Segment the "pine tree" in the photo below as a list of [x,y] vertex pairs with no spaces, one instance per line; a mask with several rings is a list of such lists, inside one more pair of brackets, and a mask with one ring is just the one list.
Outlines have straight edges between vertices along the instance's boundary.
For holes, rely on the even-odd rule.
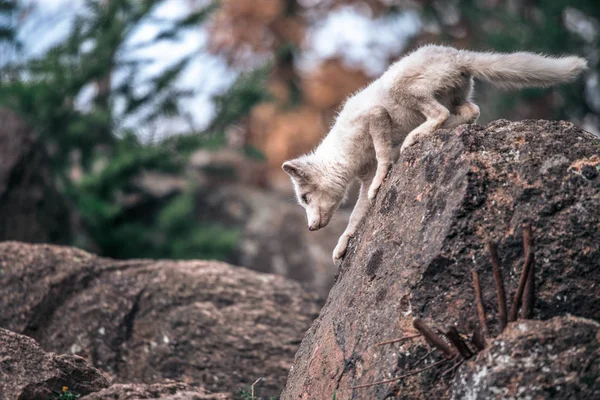
[[[214,9],[214,5],[189,13],[184,19],[162,23],[162,29],[149,41],[136,44],[134,49],[126,48],[127,40],[134,31],[150,17],[163,0],[88,0],[76,18],[68,36],[41,57],[10,68],[13,73],[10,79],[3,75],[0,85],[0,105],[14,109],[33,125],[49,153],[54,174],[62,191],[73,202],[96,249],[103,255],[115,257],[197,257],[224,258],[237,242],[237,232],[220,226],[198,225],[194,221],[193,187],[167,201],[150,205],[151,215],[140,215],[123,200],[143,194],[135,179],[143,172],[152,171],[183,175],[187,153],[213,139],[198,135],[175,138],[165,143],[141,143],[133,131],[123,128],[123,120],[134,117],[139,125],[146,125],[166,116],[179,115],[179,103],[189,94],[177,88],[176,81],[189,63],[192,54],[179,60],[161,73],[146,80],[143,95],[132,83],[147,60],[126,57],[129,53],[163,41],[174,41],[187,29],[196,29]],[[96,93],[90,106],[83,109],[76,107],[76,97],[91,87]],[[224,104],[218,112],[233,122],[247,107],[231,112]],[[0,11],[7,15],[15,12],[15,8],[2,1]],[[80,171],[80,177],[73,181],[70,174],[76,166]],[[1,38],[14,39],[15,26]],[[112,81],[116,71],[126,76],[124,80]],[[88,248],[92,244],[79,240],[75,244]]]

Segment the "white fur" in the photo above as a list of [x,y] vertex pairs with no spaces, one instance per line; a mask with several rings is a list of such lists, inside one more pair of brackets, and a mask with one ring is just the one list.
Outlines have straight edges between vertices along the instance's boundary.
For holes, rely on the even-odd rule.
[[[378,79],[349,98],[343,107],[329,133],[313,152],[283,164],[283,169],[291,176],[299,202],[306,210],[309,229],[316,230],[326,226],[342,200],[351,181],[357,177],[361,182],[361,192],[346,230],[340,238],[333,254],[334,263],[344,256],[349,241],[367,211],[397,156],[398,145],[402,144],[401,151],[440,128],[450,129],[462,124],[475,122],[479,116],[479,108],[471,102],[473,77],[488,81],[501,88],[517,88],[535,86],[548,86],[573,80],[588,67],[586,61],[578,57],[553,58],[526,52],[507,54],[470,52],[442,46],[428,45],[417,50],[396,62]],[[307,195],[308,203],[303,200],[303,195]]]

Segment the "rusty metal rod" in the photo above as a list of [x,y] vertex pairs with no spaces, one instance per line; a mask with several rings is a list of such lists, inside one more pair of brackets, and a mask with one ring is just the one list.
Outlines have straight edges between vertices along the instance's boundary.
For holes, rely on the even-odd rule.
[[500,261],[498,256],[497,247],[494,242],[490,241],[487,246],[493,268],[493,272],[496,288],[498,307],[498,316],[500,332],[503,332],[507,324],[507,306],[505,290]]
[[486,340],[483,336],[480,330],[476,327],[473,333],[471,340],[472,345],[478,350],[476,351],[481,351],[485,349],[486,345]]
[[482,293],[480,283],[479,276],[476,270],[474,268],[472,271],[472,276],[475,294],[476,303],[479,322],[481,329],[482,334],[483,332],[484,337],[489,337],[489,331],[487,325],[484,305]]
[[522,271],[510,311],[509,319],[511,322],[517,320],[519,308],[521,304],[526,282],[532,265],[533,257],[533,253],[532,249],[533,241],[531,226],[527,224],[523,226],[523,229],[524,263]]
[[428,340],[430,344],[439,349],[447,357],[452,357],[456,355],[456,351],[439,335],[432,330],[425,322],[417,318],[413,319],[413,326]]
[[452,344],[457,349],[459,353],[464,359],[468,359],[472,357],[473,353],[459,335],[458,331],[455,326],[450,326],[445,333],[445,335]]
[[529,271],[523,297],[523,303],[521,311],[521,318],[526,319],[531,319],[533,315],[533,311],[535,304],[535,256],[532,250],[531,263],[530,269]]

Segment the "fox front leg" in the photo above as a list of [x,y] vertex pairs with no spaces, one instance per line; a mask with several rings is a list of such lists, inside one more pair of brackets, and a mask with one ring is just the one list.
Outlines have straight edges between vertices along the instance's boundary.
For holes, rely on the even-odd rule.
[[354,235],[358,226],[367,212],[369,207],[369,202],[367,194],[367,189],[371,183],[372,178],[361,180],[361,187],[359,197],[351,214],[348,225],[346,229],[339,239],[337,244],[333,252],[333,261],[335,265],[340,261],[345,254],[350,240]]
[[350,235],[345,232],[340,237],[336,246],[333,252],[332,258],[334,263],[334,264],[338,264],[339,262],[345,254],[348,246],[351,235]]
[[368,129],[373,142],[377,165],[376,171],[368,191],[368,197],[369,201],[373,201],[377,195],[380,188],[391,168],[393,161],[392,136],[392,131],[393,127],[392,120],[388,112],[384,107],[378,106],[371,112]]

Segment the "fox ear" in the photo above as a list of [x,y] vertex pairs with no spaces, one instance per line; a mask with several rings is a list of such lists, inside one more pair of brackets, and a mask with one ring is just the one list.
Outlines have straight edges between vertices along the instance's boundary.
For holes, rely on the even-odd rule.
[[297,160],[290,160],[292,161],[287,161],[282,165],[282,169],[289,175],[293,178],[303,181],[308,181],[308,175],[303,167],[302,163]]

